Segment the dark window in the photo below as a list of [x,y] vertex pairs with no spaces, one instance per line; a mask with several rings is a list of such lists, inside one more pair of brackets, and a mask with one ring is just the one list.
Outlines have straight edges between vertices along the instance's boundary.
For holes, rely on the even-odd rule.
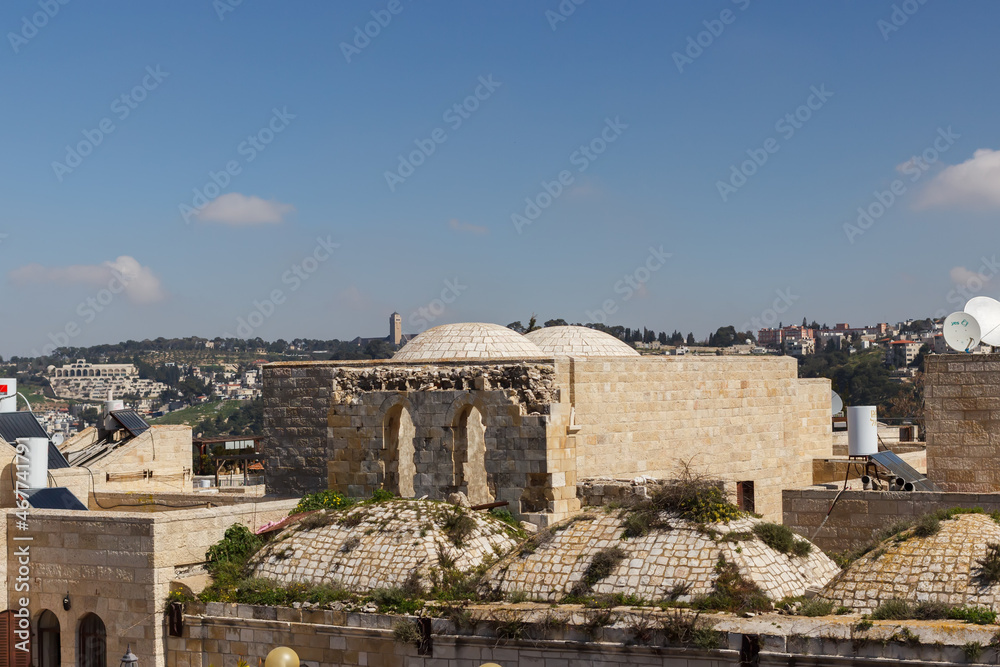
[[104,622],[95,614],[90,614],[85,615],[80,623],[79,635],[78,662],[79,667],[107,667],[106,654],[106,630]]
[[750,481],[742,481],[737,483],[737,504],[740,510],[748,512],[755,512],[754,489],[754,482]]
[[38,667],[59,667],[61,663],[60,634],[60,625],[55,613],[45,609],[39,617],[37,628],[38,643],[37,645]]

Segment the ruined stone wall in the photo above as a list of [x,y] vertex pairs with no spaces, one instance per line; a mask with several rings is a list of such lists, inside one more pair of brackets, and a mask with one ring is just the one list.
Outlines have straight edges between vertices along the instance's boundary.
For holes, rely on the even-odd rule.
[[[576,509],[573,443],[568,440],[569,411],[558,385],[566,371],[549,362],[511,361],[479,364],[441,362],[436,364],[348,363],[275,364],[265,367],[265,426],[269,492],[294,495],[330,488],[351,496],[366,496],[378,488],[400,489],[398,474],[412,474],[413,495],[441,499],[458,490],[467,494],[473,502],[508,501],[515,515],[555,513],[561,516]],[[464,461],[465,436],[463,414],[475,409],[474,424],[482,423],[481,444],[473,460]],[[405,409],[409,428],[401,444],[387,432],[388,418]]]
[[680,463],[690,461],[696,473],[727,481],[727,490],[734,495],[737,481],[754,481],[756,511],[774,520],[781,516],[781,488],[808,486],[812,478],[812,458],[832,455],[829,380],[798,380],[796,361],[788,357],[714,357],[656,357],[573,360],[570,388],[577,426],[577,474],[582,477],[608,476],[628,479],[641,474],[666,480],[677,475]]
[[925,360],[924,391],[928,478],[944,490],[977,493],[1000,491],[1000,355],[929,355]]

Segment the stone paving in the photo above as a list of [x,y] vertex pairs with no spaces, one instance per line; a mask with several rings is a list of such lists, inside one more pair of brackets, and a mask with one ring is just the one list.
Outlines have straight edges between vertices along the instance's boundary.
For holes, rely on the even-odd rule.
[[557,526],[551,541],[540,544],[532,554],[515,554],[494,566],[488,574],[488,584],[506,594],[519,593],[532,599],[555,601],[565,596],[583,576],[595,553],[616,546],[628,554],[608,577],[594,585],[593,593],[623,593],[649,600],[662,600],[674,589],[685,591],[678,599],[685,602],[712,591],[716,575],[715,567],[721,556],[736,564],[744,577],[756,583],[772,600],[804,594],[806,587],[820,588],[839,571],[834,562],[816,548],[806,557],[789,556],[773,550],[754,537],[737,541],[720,540],[725,533],[748,533],[760,519],[746,518],[705,527],[715,532],[715,536],[688,522],[676,520],[671,530],[655,530],[642,537],[621,540],[623,526],[618,514],[596,510],[574,518],[571,523]]
[[825,588],[822,595],[835,603],[860,611],[871,611],[886,599],[899,598],[912,602],[938,602],[956,606],[985,606],[1000,611],[1000,585],[979,581],[977,561],[985,556],[988,543],[1000,544],[1000,526],[987,514],[966,514],[940,522],[940,531],[924,539],[905,532],[903,542],[890,537],[878,548],[855,561]]
[[[442,524],[459,510],[447,504],[429,501],[391,501],[383,504],[363,506],[340,512],[330,512],[331,524],[304,530],[301,522],[287,528],[251,563],[256,575],[285,584],[299,583],[339,585],[356,592],[402,585],[414,571],[420,575],[425,586],[430,570],[439,566],[442,555],[462,571],[478,567],[488,558],[495,558],[509,551],[519,542],[508,525],[484,513],[460,510],[476,524],[469,535],[456,547]],[[345,518],[354,526],[337,523]],[[312,517],[306,517],[306,526]]]

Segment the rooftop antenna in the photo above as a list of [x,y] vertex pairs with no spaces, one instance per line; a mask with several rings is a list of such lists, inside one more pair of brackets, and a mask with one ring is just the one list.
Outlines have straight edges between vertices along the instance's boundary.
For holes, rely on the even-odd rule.
[[992,346],[1000,346],[1000,301],[989,297],[978,296],[969,300],[966,305],[964,311],[974,317],[980,325],[982,342]]
[[953,350],[969,353],[978,346],[981,340],[981,326],[974,316],[966,312],[958,311],[948,316],[944,322],[943,333],[945,341]]

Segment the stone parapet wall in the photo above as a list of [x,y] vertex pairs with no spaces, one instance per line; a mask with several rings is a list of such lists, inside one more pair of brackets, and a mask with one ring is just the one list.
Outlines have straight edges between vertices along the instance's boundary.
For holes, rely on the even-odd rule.
[[930,355],[925,359],[924,390],[928,477],[944,490],[985,493],[1000,491],[1000,355],[949,355]]
[[[293,647],[304,665],[323,667],[358,665],[385,667],[479,667],[486,662],[527,667],[603,667],[683,665],[690,667],[727,667],[741,663],[741,652],[752,638],[759,648],[759,656],[746,655],[746,664],[835,666],[933,663],[936,667],[969,664],[963,646],[973,641],[987,647],[994,628],[953,623],[920,624],[895,621],[874,623],[870,631],[854,631],[858,616],[815,618],[762,615],[750,619],[702,615],[720,634],[720,648],[709,650],[663,645],[662,634],[656,631],[650,644],[636,643],[627,611],[611,626],[587,629],[587,611],[580,608],[517,607],[473,608],[473,613],[484,620],[473,629],[458,629],[445,618],[430,618],[430,646],[422,655],[415,644],[397,642],[391,630],[396,623],[416,621],[408,617],[214,603],[206,605],[191,603],[185,609],[183,637],[167,637],[168,667],[202,667],[234,664],[240,657],[255,665],[277,646]],[[518,640],[498,638],[494,618],[523,624],[524,637]],[[901,624],[911,626],[914,643],[897,639]],[[566,620],[564,624],[541,625],[547,613]],[[660,612],[645,612],[658,617]]]
[[826,552],[841,552],[863,547],[869,543],[874,533],[901,520],[915,519],[924,514],[942,509],[981,507],[985,512],[1000,511],[1000,494],[923,492],[844,491],[829,518],[816,537],[812,537],[826,516],[838,492],[837,488],[808,488],[782,491],[783,523],[795,532],[809,539]]

